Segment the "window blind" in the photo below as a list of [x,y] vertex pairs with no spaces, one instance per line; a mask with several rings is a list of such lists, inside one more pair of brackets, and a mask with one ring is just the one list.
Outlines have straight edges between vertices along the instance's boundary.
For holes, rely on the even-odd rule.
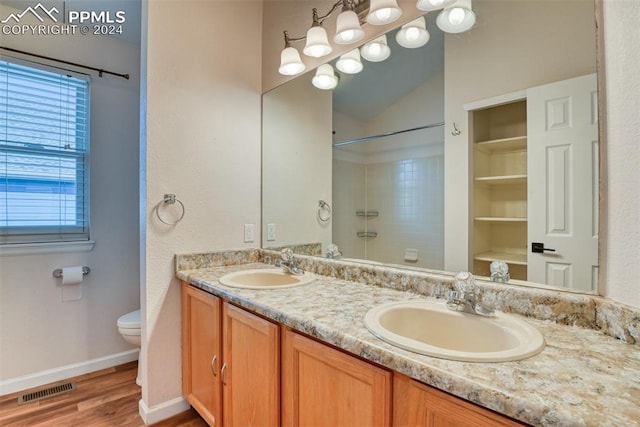
[[2,57],[0,61],[0,244],[13,243],[30,243],[89,240],[89,78],[85,76],[42,66],[19,62]]

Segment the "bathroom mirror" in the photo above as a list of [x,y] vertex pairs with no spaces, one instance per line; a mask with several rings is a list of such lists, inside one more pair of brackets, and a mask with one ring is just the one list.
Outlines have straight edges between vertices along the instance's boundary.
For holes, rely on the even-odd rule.
[[[316,89],[311,83],[313,70],[263,95],[263,209],[262,246],[269,248],[296,245],[296,251],[325,257],[330,244],[337,244],[343,258],[410,268],[454,272],[466,269],[487,277],[491,259],[507,261],[513,283],[595,293],[597,289],[598,166],[595,15],[593,0],[536,1],[474,0],[477,23],[468,34],[443,34],[435,24],[436,11],[425,15],[431,38],[427,46],[407,50],[395,44],[395,30],[387,34],[392,56],[384,62],[373,63],[363,60],[365,70],[361,74],[342,75],[334,92]],[[546,138],[530,124],[536,121],[561,128],[574,110],[589,112],[596,134],[588,140],[591,156],[579,163],[591,173],[587,187],[575,188],[580,179],[566,175],[566,166],[546,170],[544,165],[574,166],[575,148],[564,142],[531,153]],[[581,99],[552,90],[583,75],[590,85]],[[589,236],[567,246],[562,239],[574,234],[576,226],[571,215],[589,216]],[[579,267],[571,259],[579,249],[589,246],[585,267]],[[532,243],[546,244],[541,256],[544,262],[530,261]],[[546,228],[538,243],[530,240],[532,222]],[[554,190],[540,199],[539,186]],[[545,203],[550,206],[536,214],[531,208]],[[366,142],[333,145],[365,138]],[[556,248],[544,240],[554,236]],[[366,138],[401,131],[398,135]],[[584,198],[582,206],[569,203]]]

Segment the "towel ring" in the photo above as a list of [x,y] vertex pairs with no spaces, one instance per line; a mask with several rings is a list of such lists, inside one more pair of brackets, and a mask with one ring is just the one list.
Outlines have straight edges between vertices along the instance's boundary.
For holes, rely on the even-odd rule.
[[[185,214],[185,207],[183,203],[178,199],[175,194],[169,194],[164,194],[163,200],[160,201],[155,207],[155,212],[158,219],[163,223],[167,225],[174,225],[181,221]],[[173,222],[167,221],[163,219],[160,213],[160,208],[162,204],[171,205],[176,203],[176,202],[180,205],[181,209],[181,213],[177,219]]]
[[323,222],[326,222],[330,220],[332,211],[331,212],[331,208],[329,204],[323,200],[319,200],[318,214],[318,218]]

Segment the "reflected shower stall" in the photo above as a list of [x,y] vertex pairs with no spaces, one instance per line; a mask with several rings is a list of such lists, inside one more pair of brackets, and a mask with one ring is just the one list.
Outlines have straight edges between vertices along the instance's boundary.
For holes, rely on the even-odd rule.
[[433,269],[444,269],[444,146],[443,123],[437,123],[404,130],[334,143],[333,152],[332,192],[334,201],[332,239],[346,259],[356,259]]

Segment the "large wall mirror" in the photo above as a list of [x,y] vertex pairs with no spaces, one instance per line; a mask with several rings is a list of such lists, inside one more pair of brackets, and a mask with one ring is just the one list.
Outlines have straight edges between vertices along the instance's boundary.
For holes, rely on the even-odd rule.
[[268,248],[296,246],[297,250],[324,257],[334,244],[339,248],[341,258],[418,269],[456,272],[465,269],[489,277],[491,260],[506,261],[514,284],[546,286],[580,292],[596,292],[598,267],[598,139],[596,26],[593,0],[474,0],[477,23],[469,33],[445,35],[435,24],[437,11],[425,15],[430,40],[423,48],[405,49],[395,42],[396,29],[386,35],[392,55],[382,63],[363,60],[364,70],[354,75],[342,74],[334,91],[319,90],[312,85],[313,70],[266,93],[263,97],[263,203],[262,246]]

